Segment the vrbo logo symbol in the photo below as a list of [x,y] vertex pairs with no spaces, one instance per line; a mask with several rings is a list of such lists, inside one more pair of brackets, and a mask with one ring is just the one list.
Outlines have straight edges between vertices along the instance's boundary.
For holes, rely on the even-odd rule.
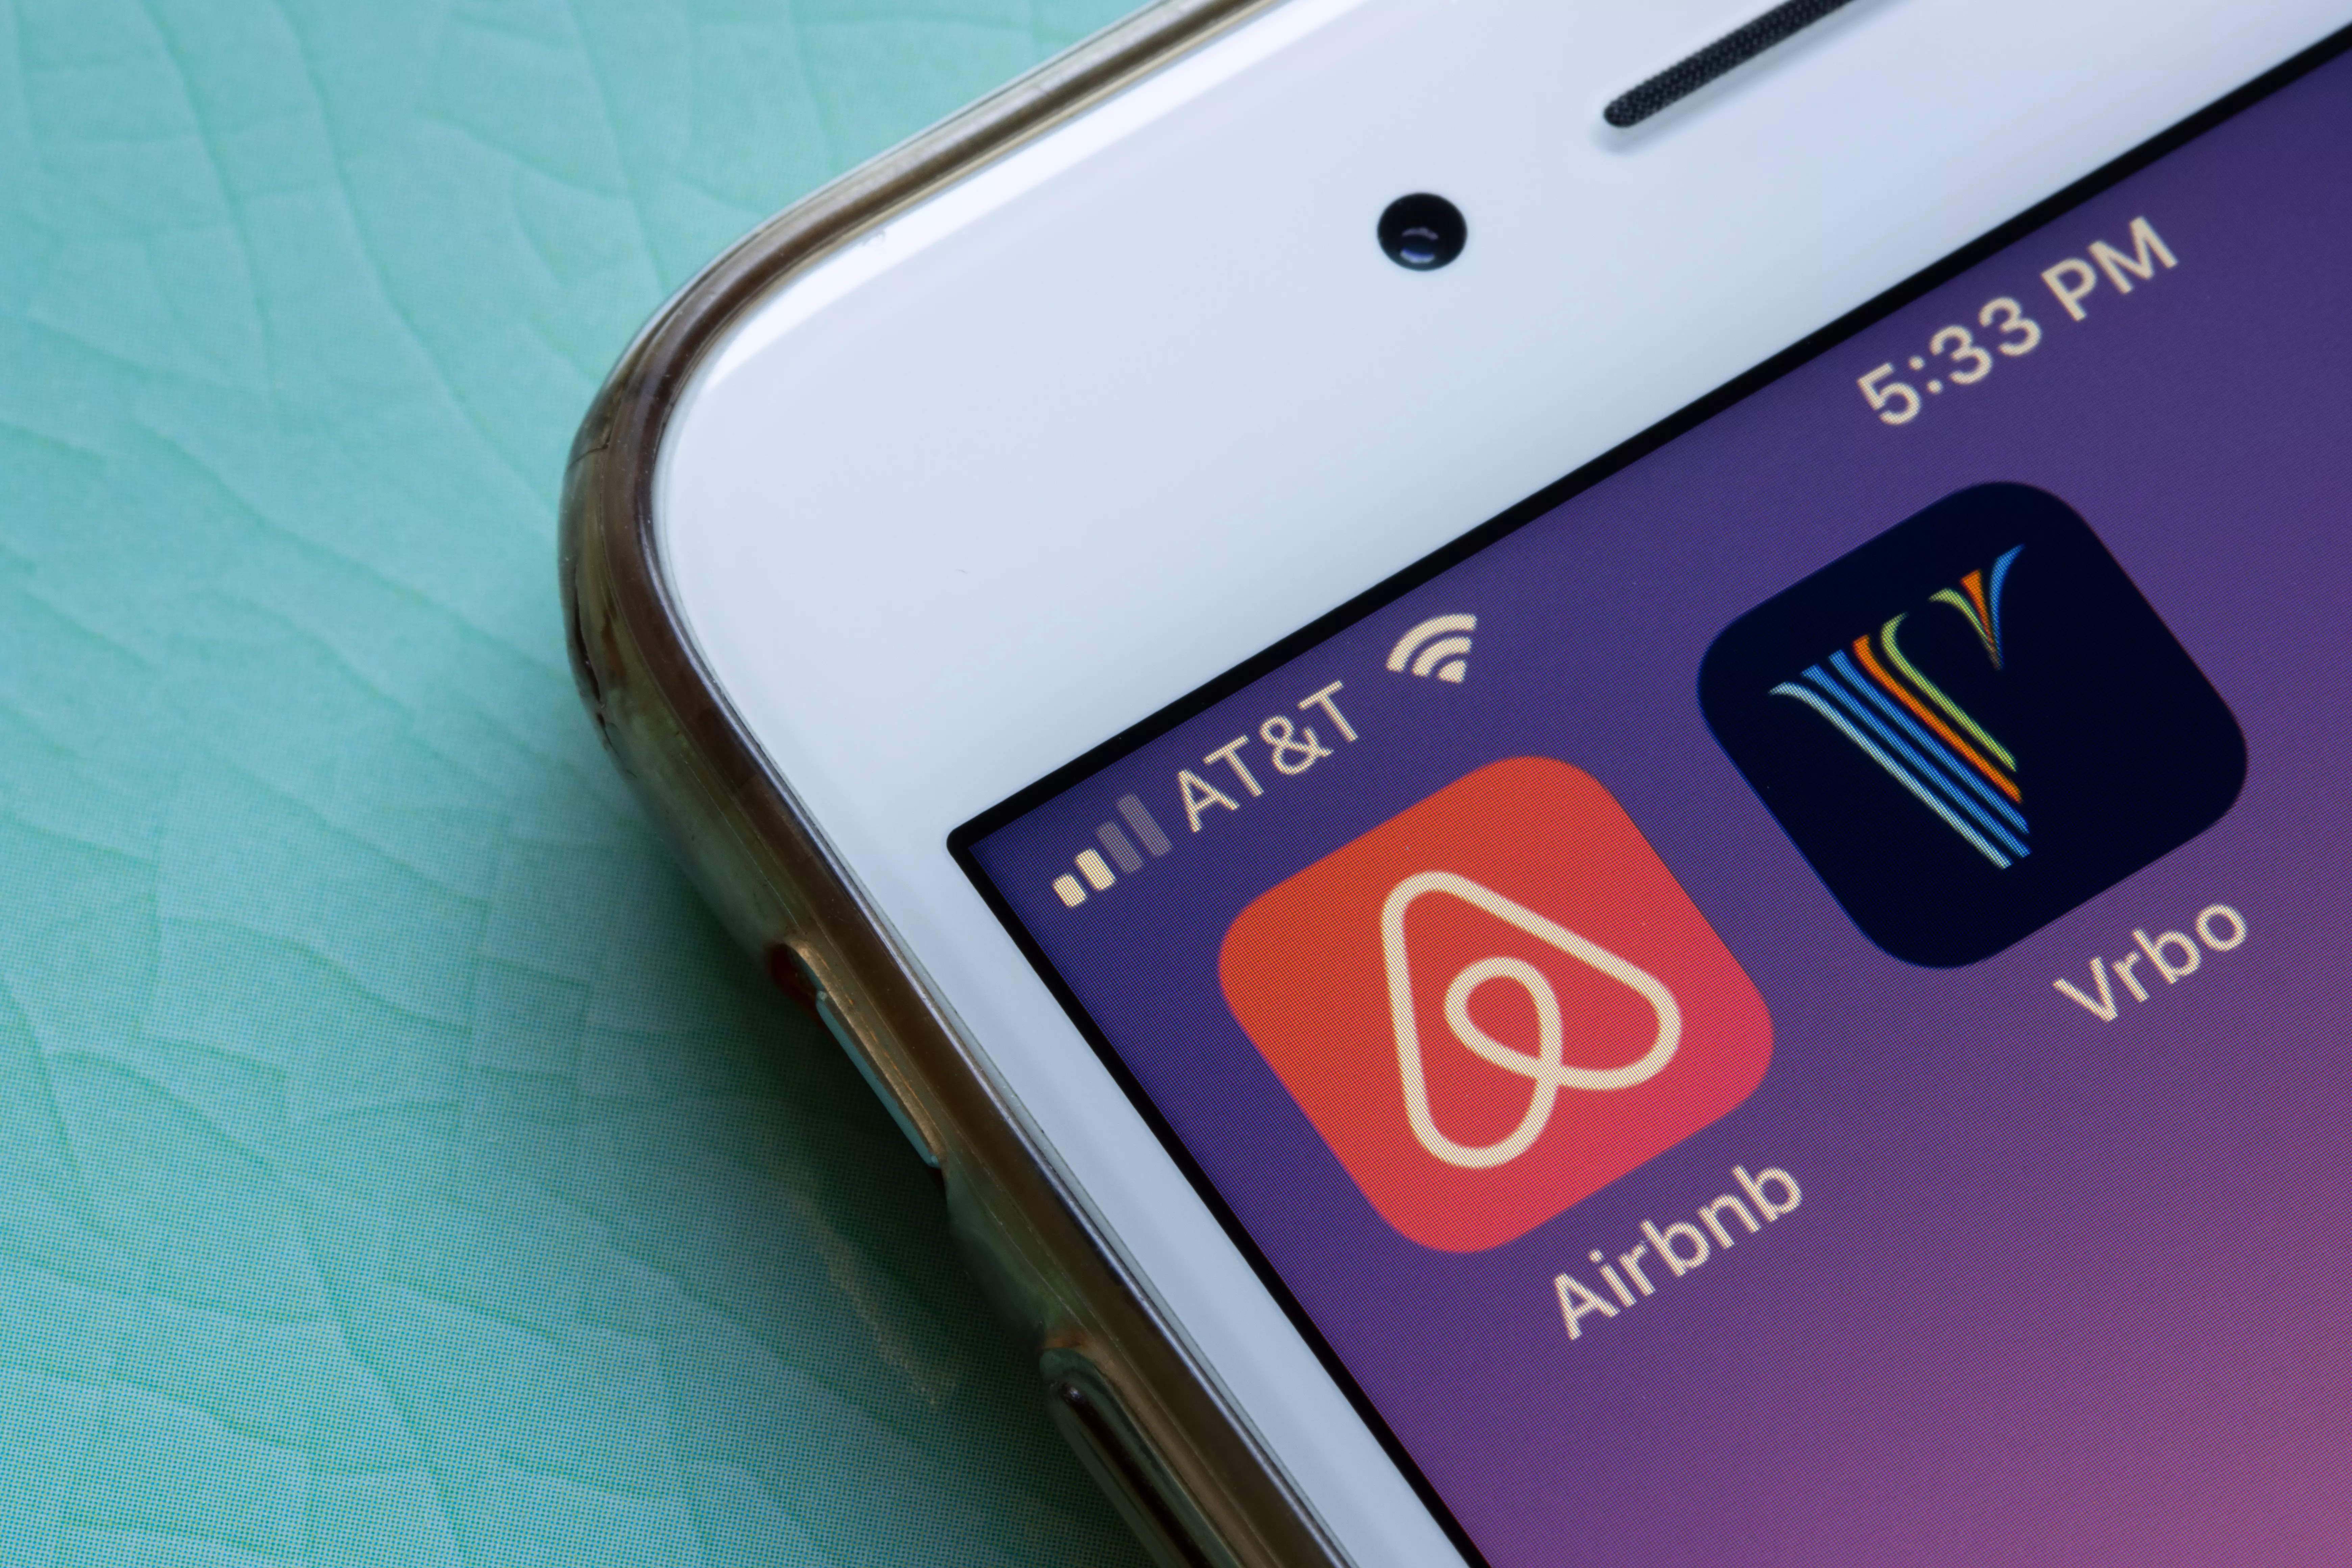
[[1733,1110],[1760,1082],[1770,1056],[1770,1023],[1759,995],[1616,801],[1589,774],[1549,758],[1517,758],[1488,764],[1415,805],[1257,898],[1236,919],[1222,944],[1219,978],[1234,1017],[1374,1209],[1404,1236],[1435,1249],[1474,1251],[1509,1242]]
[[2145,961],[2150,973],[2168,987],[2200,972],[2206,952],[2228,953],[2243,945],[2249,933],[2244,917],[2231,905],[2218,903],[2208,906],[2191,921],[2198,940],[2179,930],[2167,930],[2153,937],[2140,928],[2131,933],[2136,949],[2111,962],[2096,955],[2090,960],[2088,989],[2063,977],[2053,982],[2053,989],[2105,1023],[2115,1023],[2122,1008],[2117,985],[2137,1004],[2152,999],[2146,977],[2135,971]]

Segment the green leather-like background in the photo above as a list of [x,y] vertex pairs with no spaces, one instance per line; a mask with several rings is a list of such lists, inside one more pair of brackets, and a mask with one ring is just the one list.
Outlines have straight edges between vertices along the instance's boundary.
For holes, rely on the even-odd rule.
[[950,1256],[934,1186],[836,1049],[765,989],[669,867],[593,738],[564,666],[552,549],[557,484],[574,423],[631,331],[706,258],[788,200],[1112,18],[1123,0],[0,0],[0,1563],[36,1564],[1108,1563],[1136,1552],[1045,1423],[1033,1372]]

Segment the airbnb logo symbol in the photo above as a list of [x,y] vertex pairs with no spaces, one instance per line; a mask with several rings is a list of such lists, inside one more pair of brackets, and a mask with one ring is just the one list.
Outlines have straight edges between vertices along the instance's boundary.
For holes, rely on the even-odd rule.
[[1233,923],[1221,951],[1221,982],[1235,1017],[1374,1207],[1404,1235],[1434,1248],[1472,1251],[1512,1240],[1731,1110],[1760,1082],[1770,1054],[1770,1025],[1759,995],[1622,810],[1591,775],[1549,758],[1495,763],[1442,790],[1261,896]]
[[[1428,1152],[1454,1166],[1482,1169],[1500,1165],[1525,1152],[1546,1130],[1560,1089],[1597,1091],[1623,1089],[1654,1078],[1672,1060],[1681,1036],[1680,1010],[1671,992],[1647,972],[1478,883],[1453,873],[1430,871],[1406,878],[1390,893],[1381,913],[1381,940],[1407,1118],[1416,1138]],[[1496,955],[1472,962],[1458,972],[1444,992],[1444,1016],[1459,1043],[1493,1065],[1532,1080],[1535,1090],[1518,1126],[1503,1139],[1482,1146],[1459,1144],[1438,1131],[1432,1115],[1404,933],[1404,914],[1415,900],[1431,893],[1451,894],[1628,986],[1648,1002],[1655,1014],[1656,1032],[1648,1049],[1636,1060],[1616,1068],[1592,1068],[1566,1064],[1563,1015],[1557,990],[1540,969],[1519,958]],[[1471,1016],[1469,1002],[1481,985],[1498,981],[1518,985],[1535,1012],[1538,1048],[1531,1054],[1507,1045],[1484,1030]]]

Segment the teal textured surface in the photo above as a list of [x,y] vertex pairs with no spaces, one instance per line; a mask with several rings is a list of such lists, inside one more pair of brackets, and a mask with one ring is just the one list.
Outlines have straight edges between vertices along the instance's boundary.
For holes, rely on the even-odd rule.
[[554,501],[568,439],[598,379],[646,314],[711,254],[802,192],[1115,16],[1118,0],[0,0],[0,1558],[12,1564],[1036,1563],[1136,1562],[1136,1550],[1047,1426],[1034,1373],[950,1256],[934,1186],[840,1053],[765,989],[672,871],[595,742],[564,668],[552,556]]

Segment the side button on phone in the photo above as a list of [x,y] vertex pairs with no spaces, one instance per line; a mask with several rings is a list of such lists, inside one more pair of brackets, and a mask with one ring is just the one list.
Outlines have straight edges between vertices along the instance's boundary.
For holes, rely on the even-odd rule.
[[817,1015],[878,1099],[897,1126],[927,1165],[938,1170],[941,1163],[901,1103],[877,1071],[847,1026],[834,1006],[829,997],[820,990],[814,999]]
[[818,983],[791,949],[780,943],[769,947],[766,966],[772,981],[793,1001],[814,1016],[840,1046],[858,1073],[923,1162],[936,1171],[940,1168],[940,1159],[922,1135],[919,1127],[872,1063],[871,1057]]
[[1098,1370],[1079,1352],[1055,1346],[1041,1358],[1051,1417],[1134,1532],[1162,1568],[1234,1568],[1234,1561],[1198,1519],[1108,1387]]

